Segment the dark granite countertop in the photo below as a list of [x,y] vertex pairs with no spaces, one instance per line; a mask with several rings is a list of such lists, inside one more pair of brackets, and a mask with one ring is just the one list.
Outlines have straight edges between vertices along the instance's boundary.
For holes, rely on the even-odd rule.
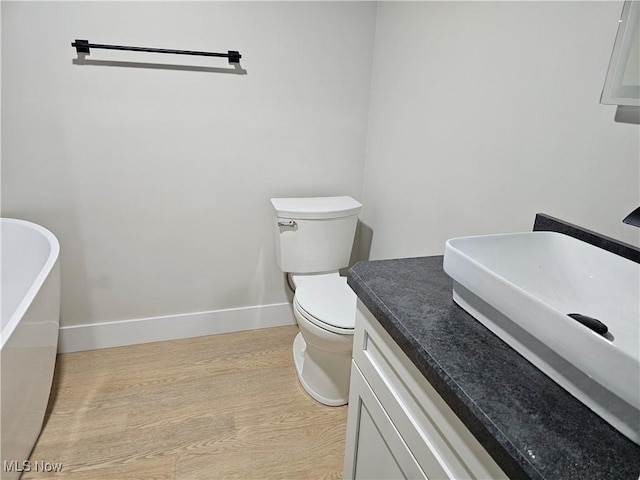
[[492,456],[510,478],[636,480],[640,477],[640,448],[621,434],[550,379],[452,301],[452,281],[442,269],[443,256],[417,258],[361,262],[350,269],[347,282],[379,322]]

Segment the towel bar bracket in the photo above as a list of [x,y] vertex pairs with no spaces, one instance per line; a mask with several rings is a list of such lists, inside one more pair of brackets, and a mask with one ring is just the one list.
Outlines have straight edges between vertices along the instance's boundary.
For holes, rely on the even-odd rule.
[[90,54],[89,42],[86,40],[75,40],[75,41],[76,42],[72,43],[72,46],[76,47],[77,53],[80,54]]

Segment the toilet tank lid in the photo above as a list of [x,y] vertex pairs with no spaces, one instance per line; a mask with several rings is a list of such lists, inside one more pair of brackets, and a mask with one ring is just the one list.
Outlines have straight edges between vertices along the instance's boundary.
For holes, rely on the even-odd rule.
[[362,206],[358,201],[349,196],[339,196],[335,197],[316,197],[294,198],[272,198],[271,202],[277,216],[281,217],[299,219],[322,219],[346,217],[358,214]]

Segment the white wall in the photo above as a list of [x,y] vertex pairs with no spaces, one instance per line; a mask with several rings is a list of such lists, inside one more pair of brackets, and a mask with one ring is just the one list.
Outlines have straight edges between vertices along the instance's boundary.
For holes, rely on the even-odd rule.
[[638,125],[614,123],[615,107],[598,104],[623,2],[380,2],[378,12],[363,201],[363,221],[373,230],[372,259],[442,254],[445,240],[453,236],[531,230],[536,212],[543,212],[634,244],[640,244],[640,230],[620,223],[622,218],[640,204],[640,138]]
[[[373,231],[372,258],[441,254],[446,238],[459,235],[530,230],[536,212],[544,212],[639,245],[640,231],[619,221],[640,203],[639,128],[613,122],[615,107],[598,104],[622,2],[383,2],[377,4],[356,2],[179,2],[2,2],[2,215],[29,219],[50,228],[62,241],[62,324],[66,327],[151,317],[134,332],[126,325],[98,325],[86,335],[102,337],[122,327],[117,336],[143,341],[154,328],[188,332],[224,318],[231,329],[242,315],[224,309],[280,304],[289,300],[275,260],[269,198],[273,196],[350,194],[364,202],[363,221]],[[227,69],[226,60],[163,56],[94,50],[88,60],[117,62],[113,65],[77,65],[71,42],[77,38],[103,43],[219,51],[239,49],[246,76],[213,71],[125,67],[121,62],[170,62]],[[220,312],[215,315],[187,317],[194,312]]]
[[[288,302],[282,275],[275,263],[270,196],[361,195],[376,7],[375,3],[161,2],[2,2],[2,215],[33,220],[52,230],[62,242],[62,324],[66,326]],[[214,51],[239,50],[246,76],[216,72],[73,64],[76,54],[70,43],[77,38],[99,43]],[[174,63],[229,68],[226,60],[93,50],[87,60]]]

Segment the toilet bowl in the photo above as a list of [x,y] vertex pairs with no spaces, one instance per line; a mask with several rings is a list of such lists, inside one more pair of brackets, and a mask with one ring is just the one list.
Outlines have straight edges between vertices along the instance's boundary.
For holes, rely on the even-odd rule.
[[293,351],[295,369],[300,382],[306,392],[317,401],[330,406],[338,406],[348,403],[350,374],[356,304],[356,295],[347,284],[345,278],[334,274],[315,275],[304,278],[295,277],[293,282],[297,284],[293,302],[293,309],[300,331],[294,340]]

